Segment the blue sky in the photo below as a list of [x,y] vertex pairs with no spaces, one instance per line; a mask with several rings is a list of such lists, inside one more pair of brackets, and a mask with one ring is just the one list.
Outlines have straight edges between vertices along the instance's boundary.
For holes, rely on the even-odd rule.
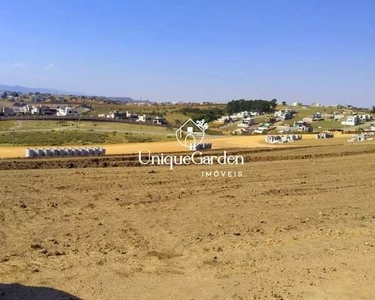
[[89,1],[71,0],[57,1],[16,0],[1,2],[0,35],[2,43],[0,50],[0,84],[55,88],[109,96],[129,96],[136,99],[148,99],[156,101],[227,101],[240,98],[253,99],[269,99],[276,98],[282,101],[320,102],[326,104],[353,104],[365,106],[375,105],[375,2],[365,0],[247,1],[240,0],[224,1]]

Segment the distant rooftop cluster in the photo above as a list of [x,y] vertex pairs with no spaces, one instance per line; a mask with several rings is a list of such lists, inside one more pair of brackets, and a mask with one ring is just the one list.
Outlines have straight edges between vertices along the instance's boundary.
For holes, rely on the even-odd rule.
[[66,94],[47,93],[37,92],[29,92],[25,93],[17,91],[7,90],[0,91],[0,99],[7,99],[11,101],[26,102],[62,102],[78,102],[76,103],[85,102],[92,102],[102,104],[114,104],[137,105],[143,106],[162,105],[212,105],[216,103],[204,101],[198,103],[196,102],[168,101],[135,100],[129,97],[119,97],[97,96],[94,95],[90,96],[86,95]]

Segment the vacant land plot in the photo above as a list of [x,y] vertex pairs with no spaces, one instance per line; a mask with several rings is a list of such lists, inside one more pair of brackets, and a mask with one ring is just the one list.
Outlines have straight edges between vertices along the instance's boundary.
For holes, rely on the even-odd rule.
[[0,146],[18,145],[31,146],[45,146],[49,145],[53,146],[70,145],[88,145],[104,143],[121,143],[148,142],[168,140],[174,135],[174,131],[166,127],[137,124],[129,124],[110,122],[80,122],[44,121],[0,121]]
[[[271,161],[250,161],[241,166],[177,167],[172,171],[165,167],[143,167],[0,171],[2,182],[0,189],[0,281],[0,294],[3,299],[16,299],[18,295],[15,289],[7,289],[7,284],[18,283],[28,286],[50,287],[84,299],[296,299],[374,299],[375,264],[375,207],[373,203],[375,157],[373,144],[360,144],[356,153],[354,145],[337,145],[299,149],[248,153],[249,157],[273,157]],[[242,172],[243,177],[201,177],[202,171]]]
[[42,130],[58,130],[81,129],[104,130],[110,131],[137,132],[160,133],[173,130],[160,126],[145,125],[141,123],[137,124],[122,123],[114,122],[98,122],[84,121],[44,120],[14,120],[10,121],[0,121],[0,131],[11,130],[19,131]]
[[175,137],[171,134],[131,133],[112,131],[114,132],[83,130],[64,130],[60,131],[32,131],[12,133],[13,132],[0,133],[0,146],[20,145],[29,146],[46,146],[81,145],[106,144],[104,143],[112,144],[125,143],[148,142],[171,140]]
[[[249,136],[233,136],[211,137],[207,137],[206,141],[212,143],[214,149],[253,148],[276,148],[291,147],[316,146],[339,145],[348,145],[347,139],[352,135],[339,133],[334,139],[322,140],[316,140],[315,135],[311,134],[304,135],[302,141],[301,141],[279,145],[273,145],[265,143],[265,135]],[[125,142],[127,143],[120,143],[106,144],[106,141],[95,143],[91,142],[86,144],[93,145],[103,146],[108,151],[105,153],[112,155],[138,153],[138,151],[147,152],[147,151],[156,152],[168,152],[185,151],[186,149],[176,142],[174,135],[169,135],[164,139],[168,141],[156,142],[147,142],[147,135],[138,135],[139,140],[132,139],[132,143]],[[0,158],[24,157],[26,146],[18,146],[14,147],[10,146],[8,147],[0,147]],[[66,140],[67,135],[62,136],[59,145],[67,145]],[[121,135],[120,133],[110,136],[113,141]],[[83,144],[81,143],[74,143],[74,141],[70,141],[69,145],[78,146]],[[160,135],[150,136],[151,141],[155,141]],[[51,144],[41,139],[42,145],[51,146]],[[366,144],[373,144],[375,143],[367,140]],[[38,146],[33,144],[31,139],[30,146]],[[353,145],[358,147],[361,143]],[[43,138],[41,135],[35,138]],[[124,138],[129,137],[128,135],[124,135]],[[55,134],[52,138],[56,138]]]
[[205,105],[194,104],[190,105],[154,105],[150,106],[146,105],[119,105],[97,104],[93,104],[92,110],[86,113],[89,115],[95,115],[108,113],[115,110],[125,111],[129,111],[138,114],[142,114],[155,115],[163,116],[169,123],[174,124],[177,119],[182,122],[193,115],[189,113],[184,114],[181,110],[183,108],[196,108],[202,110],[206,110],[214,108],[224,109],[225,105],[221,104]]

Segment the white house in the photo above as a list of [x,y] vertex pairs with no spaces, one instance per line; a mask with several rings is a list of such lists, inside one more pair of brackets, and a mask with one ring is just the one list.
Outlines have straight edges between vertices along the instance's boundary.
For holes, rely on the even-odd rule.
[[242,121],[243,124],[252,125],[256,123],[256,122],[255,118],[253,118],[247,117],[249,118],[244,118]]
[[275,117],[279,117],[281,120],[286,121],[284,120],[292,119],[293,115],[291,111],[289,110],[278,110],[280,111],[276,111],[274,114]]
[[357,116],[348,116],[346,120],[341,122],[341,125],[350,126],[354,126],[359,124],[360,122],[360,118]]
[[233,122],[239,121],[240,119],[241,118],[236,115],[231,115],[230,118]]
[[243,111],[238,113],[237,114],[236,116],[241,119],[242,118],[246,118],[250,116],[250,115],[247,111]]
[[364,122],[368,122],[373,120],[373,116],[366,114],[362,115],[359,115],[359,118]]
[[109,119],[114,119],[115,117],[116,112],[111,112],[108,114],[104,116]]
[[39,105],[40,106],[32,106],[31,111],[30,111],[32,115],[51,115],[52,113],[51,108],[47,106],[43,106]]
[[77,112],[72,108],[70,107],[59,107],[57,110],[57,111],[56,115],[59,116],[77,116]]
[[228,116],[223,116],[219,118],[215,121],[215,122],[219,124],[225,124],[230,122],[231,120],[232,119]]
[[106,118],[111,119],[126,119],[127,117],[127,112],[114,111],[112,112],[108,113],[110,114],[105,115]]
[[33,106],[26,105],[21,107],[20,108],[19,112],[23,114],[27,114],[31,113],[32,107]]
[[343,119],[345,116],[344,114],[334,114],[333,119],[336,121]]
[[302,121],[296,121],[298,122],[294,122],[294,130],[292,131],[303,132],[309,132],[313,130],[313,129],[310,124],[306,123]]
[[146,115],[139,115],[137,120],[135,121],[139,122],[143,122],[152,121],[152,118],[150,116]]
[[153,121],[154,124],[162,125],[163,124],[167,124],[167,121],[163,118],[164,117],[156,116]]
[[40,113],[40,107],[36,106],[32,106],[30,112],[32,115],[39,115]]

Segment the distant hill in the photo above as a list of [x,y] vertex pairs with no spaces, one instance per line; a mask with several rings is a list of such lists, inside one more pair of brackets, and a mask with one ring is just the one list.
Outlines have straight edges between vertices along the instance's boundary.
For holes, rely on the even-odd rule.
[[81,93],[69,91],[60,90],[56,89],[42,88],[32,88],[20,86],[0,85],[0,91],[9,91],[25,93],[33,93],[38,92],[42,93],[57,94],[76,95],[84,95],[84,93]]
[[72,95],[79,96],[79,95],[91,97],[92,96],[103,98],[124,103],[140,103],[138,102],[147,103],[152,103],[152,101],[146,100],[135,100],[129,97],[114,97],[91,95],[85,93],[79,92],[68,91],[55,89],[45,88],[32,88],[20,86],[16,86],[4,85],[0,84],[0,92],[3,91],[15,92],[28,93],[33,93],[38,92],[44,94],[67,95]]

